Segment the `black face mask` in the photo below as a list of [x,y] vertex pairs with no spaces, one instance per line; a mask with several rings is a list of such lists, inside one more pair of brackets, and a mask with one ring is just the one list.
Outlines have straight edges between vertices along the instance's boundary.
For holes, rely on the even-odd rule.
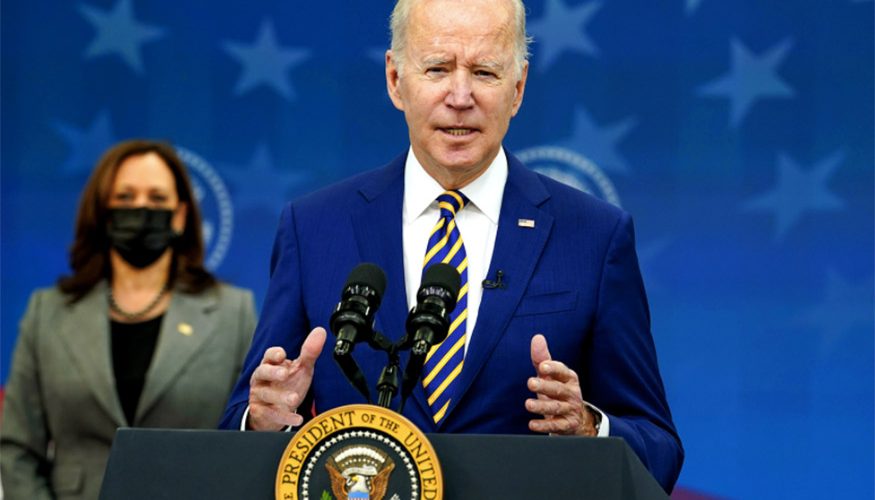
[[108,234],[112,247],[117,250],[123,259],[133,266],[139,268],[147,267],[156,261],[167,249],[173,242],[177,236],[171,226],[173,211],[164,209],[151,209],[143,208],[118,208],[109,210],[109,221]]

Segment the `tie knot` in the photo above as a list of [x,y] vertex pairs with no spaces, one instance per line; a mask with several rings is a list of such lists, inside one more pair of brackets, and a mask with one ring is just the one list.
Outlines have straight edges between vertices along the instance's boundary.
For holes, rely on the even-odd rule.
[[440,208],[443,213],[444,210],[449,211],[451,216],[453,216],[461,210],[469,201],[465,195],[460,190],[448,190],[441,194],[437,199]]

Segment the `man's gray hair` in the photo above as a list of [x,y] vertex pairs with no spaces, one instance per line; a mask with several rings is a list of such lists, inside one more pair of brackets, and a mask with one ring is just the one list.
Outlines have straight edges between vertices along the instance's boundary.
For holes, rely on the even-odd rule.
[[[391,40],[391,48],[396,65],[400,73],[405,60],[405,52],[410,11],[417,0],[397,0],[390,18]],[[512,6],[514,19],[514,53],[516,77],[520,79],[525,64],[529,56],[528,46],[532,39],[526,33],[526,13],[522,0],[509,0]]]

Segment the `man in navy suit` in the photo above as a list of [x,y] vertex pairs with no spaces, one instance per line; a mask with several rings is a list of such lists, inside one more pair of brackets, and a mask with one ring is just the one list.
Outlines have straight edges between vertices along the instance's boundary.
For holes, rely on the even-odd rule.
[[[274,430],[302,424],[306,415],[364,400],[343,377],[325,346],[327,324],[349,271],[362,262],[373,262],[386,271],[388,284],[377,319],[377,329],[395,341],[404,335],[407,310],[414,304],[424,266],[438,254],[462,273],[463,286],[445,349],[447,354],[417,388],[403,413],[425,432],[524,433],[623,437],[668,492],[678,477],[684,453],[668,408],[650,332],[648,307],[635,251],[631,218],[622,210],[526,169],[501,146],[510,122],[522,103],[528,68],[524,8],[520,0],[400,0],[392,14],[392,47],[386,54],[387,89],[393,104],[406,115],[411,149],[386,166],[317,192],[285,207],[274,245],[270,286],[244,371],[233,393],[221,425],[227,428]],[[361,347],[355,354],[367,380],[376,380],[386,356]]]

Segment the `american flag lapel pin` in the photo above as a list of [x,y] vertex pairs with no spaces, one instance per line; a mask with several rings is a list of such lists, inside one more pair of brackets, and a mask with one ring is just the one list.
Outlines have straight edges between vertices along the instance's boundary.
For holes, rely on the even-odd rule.
[[528,228],[534,228],[535,226],[535,221],[531,219],[518,219],[518,225],[519,227]]

